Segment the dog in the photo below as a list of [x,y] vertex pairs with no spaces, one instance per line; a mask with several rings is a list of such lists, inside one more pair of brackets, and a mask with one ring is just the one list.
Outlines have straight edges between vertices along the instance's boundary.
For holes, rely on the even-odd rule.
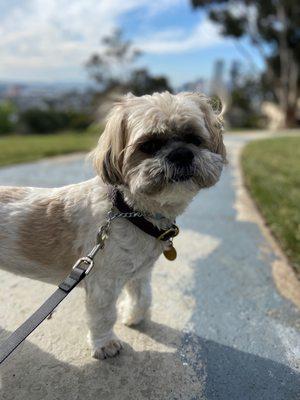
[[[87,254],[94,245],[99,226],[103,225],[112,206],[108,194],[108,185],[112,185],[120,190],[127,204],[135,210],[145,214],[150,222],[159,228],[167,227],[182,213],[193,198],[200,190],[213,186],[219,179],[226,160],[226,152],[222,136],[223,125],[221,113],[215,110],[209,98],[202,94],[183,92],[175,95],[166,92],[138,97],[128,94],[115,103],[108,117],[106,126],[92,155],[93,163],[98,176],[88,181],[63,187],[47,189],[27,187],[0,187],[0,266],[7,271],[54,284],[58,283],[66,276],[77,259]],[[166,244],[144,232],[126,219],[120,218],[112,221],[110,234],[103,251],[96,256],[94,268],[83,282],[86,292],[86,307],[92,356],[98,359],[114,357],[123,346],[112,330],[117,317],[116,303],[121,291],[125,287],[125,299],[123,305],[123,322],[129,326],[139,324],[149,313],[151,302],[150,274],[154,263],[166,248]]]

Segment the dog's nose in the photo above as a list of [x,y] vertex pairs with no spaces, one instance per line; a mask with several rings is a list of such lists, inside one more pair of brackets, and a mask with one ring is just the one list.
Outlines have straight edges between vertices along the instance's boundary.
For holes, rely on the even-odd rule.
[[170,152],[167,157],[168,161],[169,161],[175,164],[182,165],[186,165],[190,164],[193,160],[194,159],[194,155],[192,151],[186,148],[180,147]]

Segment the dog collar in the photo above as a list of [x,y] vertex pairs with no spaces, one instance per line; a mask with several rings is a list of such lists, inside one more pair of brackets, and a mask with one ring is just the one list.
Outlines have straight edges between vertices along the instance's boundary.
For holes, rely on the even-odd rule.
[[[127,219],[136,226],[144,232],[153,237],[159,240],[163,241],[167,241],[173,238],[178,235],[179,229],[176,224],[172,224],[166,229],[160,229],[157,227],[144,217],[142,213],[138,212],[131,207],[125,202],[124,197],[121,191],[117,188],[113,186],[108,186],[108,196],[111,201],[113,205],[120,213],[125,214],[132,214],[128,215]],[[126,218],[126,215],[123,216]]]

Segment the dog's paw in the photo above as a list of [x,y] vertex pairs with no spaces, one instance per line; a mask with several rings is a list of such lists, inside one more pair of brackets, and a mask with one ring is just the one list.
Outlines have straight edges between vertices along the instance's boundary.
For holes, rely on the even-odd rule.
[[103,360],[118,355],[122,347],[121,341],[117,339],[112,339],[108,341],[102,346],[93,350],[92,351],[92,357],[98,359]]

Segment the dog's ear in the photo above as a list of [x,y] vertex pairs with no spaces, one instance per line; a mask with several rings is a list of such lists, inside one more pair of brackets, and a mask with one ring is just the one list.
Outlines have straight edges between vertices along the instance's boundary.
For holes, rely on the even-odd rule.
[[203,107],[204,116],[206,125],[211,134],[212,142],[214,147],[214,151],[222,156],[225,162],[227,162],[226,153],[226,149],[223,141],[224,123],[223,115],[225,111],[225,107],[222,102],[220,98],[215,97],[211,98],[208,98],[205,105]]
[[187,92],[183,95],[188,97],[196,103],[199,107],[202,112],[204,117],[204,121],[207,128],[210,133],[212,142],[212,150],[219,154],[223,156],[224,162],[227,162],[226,155],[226,149],[224,145],[223,140],[224,123],[223,116],[225,108],[220,99],[215,97],[210,98],[205,95],[201,93],[191,93]]
[[124,152],[127,142],[128,137],[127,132],[125,108],[122,101],[115,104],[108,117],[106,126],[100,138],[97,146],[92,155],[94,167],[105,183],[114,185],[123,183],[122,171],[123,167]]

